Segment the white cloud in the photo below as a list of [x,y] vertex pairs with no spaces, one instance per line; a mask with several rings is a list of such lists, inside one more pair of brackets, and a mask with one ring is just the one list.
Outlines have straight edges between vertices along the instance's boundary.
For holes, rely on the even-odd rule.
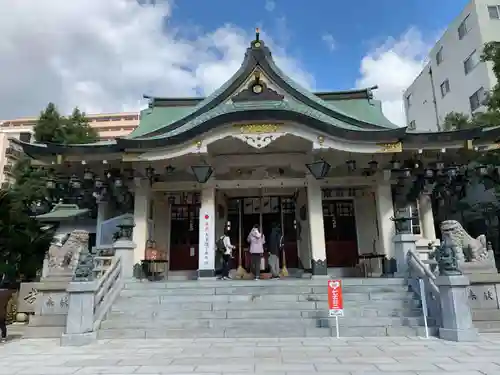
[[336,42],[332,34],[326,33],[322,35],[322,40],[330,51],[334,51],[336,48],[337,47]]
[[265,9],[269,12],[273,12],[276,6],[276,5],[275,1],[271,0],[266,0],[265,5]]
[[[134,0],[87,0],[53,1],[27,0],[20,1],[0,0],[0,9],[8,11],[0,12],[0,50],[0,118],[11,118],[36,115],[50,101],[54,101],[64,113],[76,105],[88,112],[112,112],[139,108],[138,101],[144,94],[170,96],[194,96],[198,94],[209,94],[227,80],[240,67],[246,48],[255,34],[227,24],[205,35],[193,34],[193,30],[181,30],[170,27],[168,22],[173,16],[168,0],[156,1],[156,6],[141,6]],[[277,63],[292,77],[306,87],[314,87],[314,79],[300,66],[299,62],[289,56],[267,36],[262,36],[272,48]]]
[[432,44],[425,41],[421,33],[417,29],[411,28],[398,39],[388,38],[384,44],[371,51],[362,59],[360,69],[361,76],[356,82],[356,87],[364,88],[378,85],[379,89],[375,91],[376,98],[382,100],[384,114],[394,123],[401,126],[406,125],[403,102],[402,98],[404,90],[410,85],[425,65],[426,56]]

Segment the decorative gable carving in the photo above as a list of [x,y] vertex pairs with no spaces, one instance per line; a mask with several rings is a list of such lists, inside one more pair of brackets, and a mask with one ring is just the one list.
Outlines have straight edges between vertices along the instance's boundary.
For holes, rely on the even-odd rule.
[[258,70],[254,72],[254,77],[247,86],[247,87],[234,96],[232,97],[232,101],[236,103],[238,102],[251,101],[282,101],[285,97],[269,87],[263,79],[261,79],[261,74]]

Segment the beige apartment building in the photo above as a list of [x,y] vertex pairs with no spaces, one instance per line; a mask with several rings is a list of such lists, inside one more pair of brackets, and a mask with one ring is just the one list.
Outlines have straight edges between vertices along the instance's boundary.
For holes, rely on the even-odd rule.
[[[6,188],[13,182],[12,177],[12,169],[14,164],[21,154],[20,148],[9,141],[9,138],[16,138],[25,142],[32,142],[33,128],[37,120],[36,116],[31,118],[23,118],[11,120],[0,120],[0,181],[2,188]],[[124,112],[118,113],[95,114],[87,115],[90,125],[97,130],[102,140],[113,139],[127,135],[135,129],[139,122],[139,114],[135,112]]]

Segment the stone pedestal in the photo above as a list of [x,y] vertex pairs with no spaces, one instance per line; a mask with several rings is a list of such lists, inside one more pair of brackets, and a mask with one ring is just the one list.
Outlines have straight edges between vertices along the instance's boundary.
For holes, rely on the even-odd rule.
[[31,338],[59,338],[64,331],[66,324],[66,318],[68,313],[69,299],[67,288],[72,278],[82,251],[86,251],[88,244],[88,232],[81,230],[74,230],[70,232],[64,232],[60,237],[64,239],[60,242],[54,241],[49,249],[47,259],[44,265],[43,276],[39,283],[32,283],[32,288],[37,291],[34,314],[31,318],[25,332],[24,337]]
[[441,339],[452,341],[474,341],[478,340],[478,331],[473,327],[471,310],[467,300],[467,288],[470,284],[469,280],[466,276],[461,275],[457,276],[438,276],[436,280],[436,284],[439,288],[440,294],[442,317],[442,326],[439,330],[439,335]]
[[36,298],[34,314],[29,320],[29,324],[24,334],[25,338],[59,338],[64,331],[66,323],[66,319],[69,305],[68,294],[66,290],[71,278],[70,276],[64,277],[60,275],[53,277],[50,276],[36,283],[31,283],[31,287],[36,291]]
[[126,239],[119,239],[113,244],[113,248],[115,252],[115,258],[121,258],[122,272],[122,276],[125,280],[134,278],[134,263],[135,261],[134,252],[136,245],[133,241]]
[[467,288],[468,302],[472,310],[472,318],[475,325],[480,331],[500,332],[500,274],[496,273],[484,274],[481,273],[468,275],[471,285]]
[[[61,337],[61,345],[66,346],[78,346],[90,344],[97,339],[97,335],[94,329],[95,294],[99,285],[98,281],[90,282],[70,282],[67,289],[69,296],[69,307],[65,329],[64,333]],[[133,248],[130,253],[133,263]]]
[[397,266],[397,270],[394,276],[400,277],[404,277],[408,276],[408,254],[410,250],[416,252],[416,237],[412,234],[398,234],[393,237],[394,245],[394,253],[396,261]]

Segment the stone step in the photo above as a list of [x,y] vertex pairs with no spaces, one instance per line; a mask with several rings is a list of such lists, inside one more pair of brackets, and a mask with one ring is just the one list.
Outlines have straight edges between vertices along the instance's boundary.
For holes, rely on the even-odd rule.
[[[216,328],[176,329],[165,329],[161,328],[147,329],[135,329],[131,328],[102,330],[98,332],[98,339],[135,339],[154,338],[158,339],[175,338],[249,338],[302,337],[325,337],[336,336],[335,328],[308,328],[300,327],[283,329],[279,328],[269,329],[267,328],[247,327],[221,329]],[[405,336],[416,337],[425,337],[425,327],[407,327],[403,326],[391,327],[350,327],[340,326],[339,333],[341,337],[384,337],[388,336],[399,337]],[[430,328],[430,336],[436,336],[437,332],[435,328]]]
[[[328,278],[322,279],[316,279],[291,279],[269,280],[229,280],[225,281],[219,280],[207,280],[202,281],[198,280],[188,281],[167,281],[163,282],[135,281],[127,282],[124,287],[125,290],[138,290],[143,289],[147,290],[158,289],[190,289],[213,288],[224,287],[222,288],[237,287],[260,287],[277,286],[282,287],[286,286],[321,287],[326,287]],[[342,280],[343,288],[351,286],[378,286],[385,287],[398,285],[406,288],[406,281],[402,278],[346,278]]]
[[[154,288],[148,289],[144,288],[136,289],[125,289],[121,292],[123,296],[139,297],[154,296],[208,296],[219,295],[223,296],[228,295],[253,295],[257,294],[262,295],[289,295],[312,294],[327,295],[328,290],[326,286],[310,286],[294,285],[284,286],[275,284],[264,286],[247,286],[215,287],[185,288]],[[352,286],[343,286],[343,294],[348,295],[352,293],[358,294],[365,293],[403,293],[408,291],[408,288],[400,285],[356,285]]]
[[[108,320],[124,318],[135,319],[197,319],[204,319],[259,318],[295,318],[328,317],[328,310],[323,310],[302,311],[300,310],[231,310],[227,311],[221,310],[216,311],[190,310],[185,311],[181,310],[164,310],[152,311],[148,310],[134,311],[128,311],[122,312],[113,312],[108,315]],[[410,317],[418,317],[422,315],[421,309],[411,309],[403,307],[399,307],[380,309],[370,307],[365,309],[355,308],[350,308],[345,310],[346,315],[353,317],[401,317],[405,316]]]
[[[234,302],[257,301],[282,302],[301,302],[328,301],[328,296],[326,293],[321,295],[315,294],[295,294],[291,293],[285,294],[269,294],[265,293],[245,294],[211,295],[160,295],[132,296],[128,296],[127,293],[121,292],[118,302],[124,301],[126,303],[133,301],[140,304],[160,304],[177,303],[200,302]],[[403,300],[416,298],[414,294],[410,292],[369,292],[365,293],[353,293],[343,295],[343,301],[368,301],[391,300]]]
[[[286,329],[300,326],[317,328],[334,326],[334,318],[289,318],[273,319],[269,318],[245,319],[164,319],[160,320],[154,319],[149,319],[143,320],[123,318],[103,321],[100,329],[136,328],[151,329],[157,328],[161,329],[178,328],[227,328],[250,327],[273,329],[279,327]],[[423,319],[419,317],[378,317],[364,318],[360,317],[354,318],[344,317],[339,319],[340,324],[345,327],[374,327],[389,326],[393,327],[398,326],[419,326],[423,324]]]
[[[262,311],[277,310],[300,311],[328,311],[328,302],[300,301],[302,302],[276,302],[270,303],[266,301],[257,300],[253,301],[227,302],[215,302],[211,303],[207,302],[177,303],[157,303],[151,304],[143,303],[139,303],[133,300],[127,301],[119,300],[111,307],[111,312],[142,312],[147,311],[151,312],[170,311],[184,311],[188,310],[197,311],[241,311],[258,310]],[[391,311],[395,309],[405,309],[403,308],[415,309],[419,307],[419,301],[415,300],[411,300],[407,301],[403,300],[396,301],[392,300],[387,300],[374,303],[357,303],[353,301],[344,302],[344,309],[347,311],[351,310],[370,309],[378,309],[384,311]]]
[[476,328],[481,332],[486,332],[491,331],[489,332],[496,331],[500,331],[500,321],[474,321],[473,323],[475,327]]

